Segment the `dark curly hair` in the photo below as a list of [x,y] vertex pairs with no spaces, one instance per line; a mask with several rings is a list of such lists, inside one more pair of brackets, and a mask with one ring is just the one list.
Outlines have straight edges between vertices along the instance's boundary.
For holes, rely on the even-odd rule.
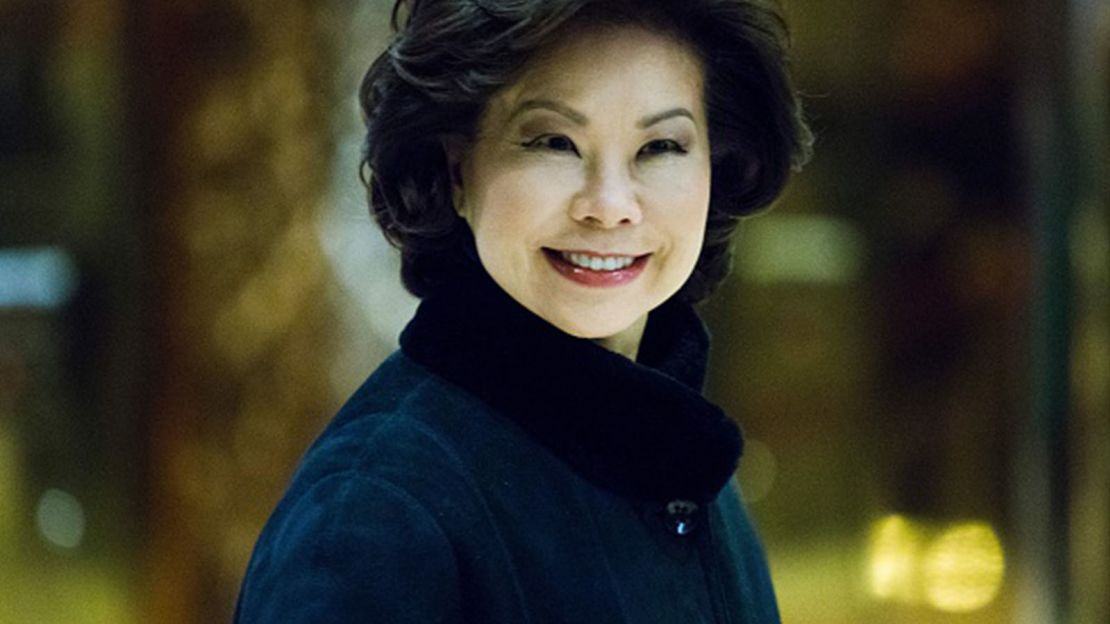
[[711,157],[711,192],[706,235],[695,269],[678,294],[686,301],[698,302],[710,295],[731,269],[730,241],[740,218],[766,207],[781,193],[791,168],[799,168],[810,156],[812,140],[786,69],[787,29],[774,0],[398,0],[392,13],[393,41],[366,72],[359,94],[367,129],[361,176],[368,189],[370,209],[389,241],[402,251],[402,282],[417,298],[429,295],[463,262],[476,258],[472,232],[452,207],[452,189],[444,143],[449,138],[472,140],[489,97],[499,89],[513,83],[532,56],[576,23],[631,23],[676,36],[690,45],[703,59]]

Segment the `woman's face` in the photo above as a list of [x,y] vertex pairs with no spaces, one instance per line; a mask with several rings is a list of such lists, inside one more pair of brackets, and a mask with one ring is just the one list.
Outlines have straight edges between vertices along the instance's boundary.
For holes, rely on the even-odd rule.
[[451,150],[452,161],[460,161],[455,183],[455,206],[473,229],[480,260],[493,279],[520,304],[570,335],[599,340],[604,346],[634,358],[648,313],[678,291],[691,273],[701,250],[708,211],[711,170],[701,62],[693,50],[672,38],[640,28],[613,26],[577,31],[528,65],[519,81],[493,95],[483,115],[476,140],[465,150]]

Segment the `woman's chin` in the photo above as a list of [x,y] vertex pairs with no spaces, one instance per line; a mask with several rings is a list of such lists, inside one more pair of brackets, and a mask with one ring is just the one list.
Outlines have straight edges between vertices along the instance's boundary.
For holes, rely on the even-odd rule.
[[579,338],[593,340],[607,340],[629,332],[638,325],[639,317],[624,318],[586,319],[577,318],[576,319],[561,318],[546,318],[547,321],[567,334]]

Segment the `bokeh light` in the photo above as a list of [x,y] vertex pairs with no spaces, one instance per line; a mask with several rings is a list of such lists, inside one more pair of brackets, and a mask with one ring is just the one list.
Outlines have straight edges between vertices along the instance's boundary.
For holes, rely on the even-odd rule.
[[878,598],[899,600],[908,602],[916,600],[918,579],[917,570],[924,539],[923,530],[902,515],[891,515],[880,520],[874,524],[871,532],[868,561],[868,586],[872,594]]
[[744,440],[744,450],[739,467],[739,477],[743,499],[749,503],[755,503],[765,498],[772,490],[778,471],[777,461],[770,447],[761,440],[753,438],[749,438]]
[[65,549],[74,549],[80,546],[85,536],[86,522],[84,508],[78,499],[69,493],[56,489],[47,489],[40,498],[36,510],[36,525],[42,538],[50,544]]
[[35,247],[31,248],[0,250],[0,308],[7,307],[57,308],[69,300],[76,286],[76,272],[71,259],[65,251],[56,247]]
[[817,214],[769,214],[751,222],[741,234],[741,243],[737,247],[739,258],[738,265],[745,279],[757,283],[808,283],[843,284],[857,279],[862,270],[866,245],[859,231],[847,220],[832,216]]
[[995,598],[1002,584],[1005,566],[1001,544],[995,531],[986,523],[969,523],[953,526],[934,539],[922,562],[923,579],[927,597],[930,604],[940,610],[954,612],[967,612],[979,609],[987,605]]
[[869,592],[877,599],[917,606],[927,606],[942,612],[965,613],[986,607],[998,596],[1005,574],[1005,558],[1000,540],[994,528],[985,522],[963,522],[937,527],[900,515],[889,515],[875,522],[870,532],[867,562],[867,584]]

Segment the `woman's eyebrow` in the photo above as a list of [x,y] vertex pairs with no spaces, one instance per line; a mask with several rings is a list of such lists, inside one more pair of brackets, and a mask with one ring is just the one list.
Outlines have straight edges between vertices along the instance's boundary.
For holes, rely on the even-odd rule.
[[662,121],[674,117],[686,117],[696,124],[697,123],[692,113],[686,108],[679,107],[671,109],[642,118],[637,124],[639,128],[644,129]]
[[[521,103],[513,110],[508,119],[510,123],[514,118],[527,111],[539,109],[551,110],[567,118],[579,126],[585,126],[589,124],[588,118],[582,113],[558,101],[547,99],[530,99]],[[645,129],[664,120],[674,117],[686,117],[696,123],[694,116],[687,108],[678,107],[647,116],[639,120],[636,124],[638,128]]]
[[512,121],[516,117],[525,112],[538,109],[545,109],[553,111],[569,119],[576,124],[582,126],[588,125],[588,120],[585,115],[568,106],[557,101],[546,99],[529,99],[519,104],[509,116],[508,121]]

